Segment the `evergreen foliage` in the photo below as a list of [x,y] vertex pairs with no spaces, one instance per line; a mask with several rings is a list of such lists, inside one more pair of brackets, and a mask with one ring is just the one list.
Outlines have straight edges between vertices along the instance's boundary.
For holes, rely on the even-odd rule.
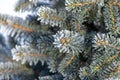
[[[120,79],[120,0],[19,0],[16,4],[15,10],[19,12],[30,11],[34,13],[27,16],[25,20],[19,17],[16,17],[3,14],[0,14],[0,33],[5,39],[5,45],[1,44],[1,46],[7,46],[8,52],[4,55],[5,59],[0,59],[0,80],[13,80],[20,75],[23,77],[18,80],[91,80]],[[29,76],[29,79],[25,79],[26,76]],[[6,59],[8,55],[9,59]],[[0,55],[3,56],[2,52]]]

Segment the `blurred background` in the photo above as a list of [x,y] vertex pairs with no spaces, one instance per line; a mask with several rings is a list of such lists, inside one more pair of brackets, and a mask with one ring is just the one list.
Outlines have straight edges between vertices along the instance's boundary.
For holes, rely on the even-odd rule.
[[18,0],[0,0],[0,13],[4,14],[8,14],[14,16],[19,16],[25,18],[25,17],[27,13],[27,12],[22,13],[18,12],[16,12],[14,11],[15,3],[17,3]]

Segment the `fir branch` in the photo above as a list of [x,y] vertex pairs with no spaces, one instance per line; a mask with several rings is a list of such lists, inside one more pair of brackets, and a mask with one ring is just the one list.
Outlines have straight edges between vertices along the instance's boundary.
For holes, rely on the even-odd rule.
[[29,28],[27,28],[24,26],[22,26],[16,23],[12,24],[7,21],[5,21],[1,20],[0,23],[6,26],[6,25],[11,26],[14,28],[18,29],[29,32],[33,32],[33,30]]
[[58,31],[58,34],[57,32],[55,36],[54,34],[54,38],[55,42],[54,40],[53,44],[56,45],[54,46],[58,48],[60,52],[67,53],[69,53],[77,55],[80,54],[78,53],[82,51],[84,46],[83,47],[84,41],[84,35],[82,35],[73,31],[65,30],[61,30],[63,31]]
[[48,60],[49,59],[46,53],[41,53],[37,50],[35,49],[31,46],[23,45],[25,46],[16,46],[16,48],[12,49],[12,52],[13,60],[19,61],[23,64],[28,63],[31,65],[37,64],[39,60],[40,61],[42,62],[43,65],[44,63],[44,62]]
[[74,59],[75,57],[75,55],[74,55],[72,56],[71,56],[69,60],[66,64],[66,67],[68,67]]
[[119,51],[120,50],[119,45],[119,44],[118,40],[119,42],[118,38],[115,37],[110,35],[111,34],[102,34],[98,33],[93,39],[92,44],[93,42],[93,49],[92,49],[94,52],[97,51],[96,53],[100,51],[105,51],[103,50],[108,51],[109,49],[113,50],[115,50]]
[[112,23],[114,26],[115,22],[115,21],[112,9],[112,4],[110,3],[108,3],[110,15],[112,20]]
[[[118,74],[116,73],[120,71],[116,71],[116,69],[118,69],[120,65],[118,60],[116,63],[116,61],[112,61],[111,64],[110,62],[107,69],[105,65],[97,74],[97,77],[98,75],[99,79],[103,79],[113,77]],[[117,75],[116,78],[118,78]]]
[[[104,77],[108,79],[110,78],[119,79],[120,69],[119,71],[120,66],[116,66],[118,67],[114,67],[111,69],[112,71],[109,75],[109,73]],[[107,72],[109,72],[108,69]]]
[[[71,11],[72,9],[74,13],[75,12],[77,11],[77,8],[86,7],[84,8],[89,8],[89,6],[93,6],[95,3],[95,1],[89,0],[91,1],[86,0],[82,1],[84,0],[71,0],[73,1],[69,0],[66,0],[65,4],[66,6],[66,10]],[[81,11],[80,9],[79,11]]]
[[111,3],[112,5],[116,5],[120,7],[120,2],[116,0],[117,1],[112,1]]
[[41,26],[39,22],[39,24],[37,23],[32,23],[32,21],[28,20],[27,21],[27,17],[25,20],[19,17],[16,17],[3,14],[0,14],[0,23],[6,26],[10,26],[14,28],[28,32],[36,32],[34,31],[39,32],[41,31],[38,31],[42,28],[39,26]]
[[15,17],[6,15],[2,15],[1,13],[0,18],[0,23],[4,25],[10,26],[14,28],[26,31],[31,32],[33,32],[33,30],[25,26],[20,25],[20,22],[23,21],[23,22],[25,21],[21,19],[23,18]]
[[4,35],[4,37],[11,37],[12,39],[15,43],[14,44],[24,45],[27,44],[32,44],[33,43],[33,39],[31,35],[33,35],[31,33],[22,31],[17,29],[13,29],[15,28],[8,26],[10,27],[2,25],[0,26],[1,30],[0,28],[0,33]]
[[56,75],[48,76],[39,77],[39,80],[62,80],[63,79],[62,75],[58,74],[54,74]]
[[36,5],[38,1],[36,0],[35,2],[31,0],[19,0],[16,4],[16,5],[14,10],[17,11],[23,11],[21,12],[25,11],[29,10],[27,11],[33,10],[34,11],[36,7]]
[[[91,73],[94,73],[98,71],[99,71],[100,68],[111,62],[115,59],[119,57],[119,54],[114,54],[110,56],[108,54],[107,58],[105,57],[99,57],[99,59],[97,60],[95,61],[98,62],[96,61],[100,62],[98,60],[105,59],[106,60],[104,60],[99,63],[98,64],[98,65],[91,69],[93,69],[93,72]],[[91,63],[92,67],[94,64],[94,61],[92,65]],[[105,56],[106,56],[106,55],[105,54]]]
[[[23,76],[28,75],[32,75],[33,74],[32,70],[31,70],[24,65],[22,65],[19,63],[12,61],[11,62],[9,61],[7,62],[2,63],[4,62],[0,62],[0,77],[2,80],[5,79],[3,80],[8,80],[14,77],[21,75],[25,75]],[[17,76],[15,76],[15,75],[16,75]]]
[[74,4],[76,3],[67,5],[68,6],[75,6],[73,7],[77,6],[82,7],[80,6],[91,5],[94,3],[92,2],[84,2],[82,3],[78,3]]
[[113,71],[118,68],[120,64],[119,63],[120,57],[119,59],[120,55],[119,57],[120,53],[114,53],[116,52],[113,53],[108,53],[110,54],[106,53],[104,54],[106,55],[102,55],[102,56],[97,59],[99,60],[93,60],[93,62],[88,66],[90,67],[86,67],[80,68],[79,75],[82,80],[86,79],[87,80],[91,80],[92,79],[96,80],[100,79],[100,80],[104,79],[108,77],[108,75],[115,76],[110,74],[114,74],[117,72]]
[[103,15],[104,15],[104,20],[105,24],[110,31],[110,33],[116,36],[119,36],[120,33],[118,32],[120,31],[119,24],[119,19],[118,19],[120,14],[119,13],[118,7],[120,7],[114,4],[116,3],[112,2],[109,1],[107,4],[105,4]]
[[39,7],[38,10],[38,17],[39,15],[38,21],[39,19],[41,23],[43,23],[47,25],[48,24],[54,27],[55,26],[63,27],[65,19],[66,19],[66,11],[60,10],[58,13],[56,9],[52,9],[48,7]]
[[66,55],[62,60],[59,65],[58,69],[58,73],[59,72],[66,78],[70,78],[71,75],[72,77],[72,79],[76,79],[77,75],[78,77],[77,72],[77,68],[80,60],[79,60],[77,56],[73,54],[74,55],[67,54]]

